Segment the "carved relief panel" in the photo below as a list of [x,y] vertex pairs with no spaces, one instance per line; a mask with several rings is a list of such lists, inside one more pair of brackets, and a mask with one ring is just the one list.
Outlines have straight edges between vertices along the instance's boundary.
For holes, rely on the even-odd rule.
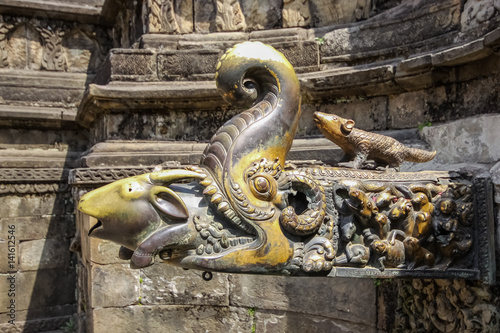
[[101,29],[86,25],[73,25],[69,26],[60,22],[50,22],[18,18],[14,20],[0,23],[0,67],[37,70],[60,71],[65,71],[69,70],[77,72],[95,72],[104,59],[110,45],[105,32]]

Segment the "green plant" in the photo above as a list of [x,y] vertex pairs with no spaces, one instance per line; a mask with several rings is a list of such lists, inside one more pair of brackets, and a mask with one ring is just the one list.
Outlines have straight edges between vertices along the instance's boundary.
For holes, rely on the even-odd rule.
[[249,316],[252,318],[252,322],[251,333],[255,333],[256,331],[256,316],[255,318],[256,308],[254,307],[250,308],[249,307],[248,312]]
[[316,37],[315,40],[318,45],[324,45],[325,43],[325,38],[323,37]]
[[420,131],[425,127],[429,127],[433,124],[429,121],[424,121],[426,122],[420,123],[418,125],[418,130]]
[[64,325],[61,329],[64,333],[72,333],[76,332],[76,323],[73,317],[71,317]]
[[388,283],[392,282],[392,278],[388,278],[384,279],[374,278],[373,281],[374,285],[378,287],[379,286],[384,283]]

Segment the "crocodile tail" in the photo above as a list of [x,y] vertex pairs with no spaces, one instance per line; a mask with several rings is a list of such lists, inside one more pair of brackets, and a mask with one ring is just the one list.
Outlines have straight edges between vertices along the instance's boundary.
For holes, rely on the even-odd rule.
[[436,156],[436,151],[432,151],[432,152],[414,148],[407,148],[406,152],[405,161],[418,163],[422,163],[430,161]]

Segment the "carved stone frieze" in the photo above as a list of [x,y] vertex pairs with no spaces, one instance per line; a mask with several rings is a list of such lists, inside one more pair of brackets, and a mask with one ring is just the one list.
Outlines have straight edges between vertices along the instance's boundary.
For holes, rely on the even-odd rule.
[[8,61],[7,42],[7,34],[13,29],[14,25],[9,23],[1,22],[0,23],[0,68],[7,67],[8,65]]
[[92,184],[104,184],[121,179],[138,175],[152,171],[154,169],[151,167],[138,167],[134,168],[132,167],[130,168],[117,168],[113,169],[107,168],[83,169],[81,168],[75,169],[70,172],[69,180],[70,184],[76,185],[78,186]]
[[309,9],[309,0],[285,0],[283,3],[283,28],[309,26],[311,22],[311,17]]
[[54,29],[49,26],[47,27],[43,27],[37,24],[36,29],[40,34],[44,42],[43,44],[42,63],[41,62],[42,69],[57,71],[65,71],[67,67],[66,61],[63,50],[62,45],[62,39],[65,33],[65,29],[58,27]]
[[488,21],[494,17],[500,10],[500,4],[498,1],[490,0],[469,0],[465,2],[463,12],[461,18],[462,31],[467,31],[472,29]]
[[216,0],[216,7],[217,11],[216,16],[216,26],[218,31],[242,31],[246,30],[246,22],[239,3],[237,0]]
[[19,194],[23,195],[28,194],[39,194],[55,192],[66,192],[70,191],[71,187],[67,182],[67,178],[69,171],[66,169],[51,169],[47,168],[43,169],[19,168],[0,168],[0,195],[7,194]]
[[402,280],[397,282],[397,307],[395,315],[394,332],[420,331],[433,332],[498,332],[500,328],[500,317],[498,293],[498,287],[488,287],[479,282],[463,280],[444,280],[416,279],[411,281]]
[[193,2],[185,0],[148,0],[147,4],[148,8],[148,33],[156,33],[179,34],[189,33],[193,31]]
[[174,0],[148,0],[148,5],[150,10],[149,17],[149,31],[153,33],[161,32],[164,33],[180,33],[180,29],[175,16],[174,5]]
[[18,182],[41,181],[62,181],[66,180],[68,174],[68,170],[64,169],[58,169],[44,168],[40,169],[26,168],[14,168],[10,169],[6,168],[0,168],[0,182]]
[[3,22],[0,22],[0,67],[55,71],[61,72],[65,71],[80,72],[95,72],[103,61],[110,45],[105,29],[87,25],[74,23],[70,24],[60,21],[52,21],[33,19],[22,17],[3,17]]

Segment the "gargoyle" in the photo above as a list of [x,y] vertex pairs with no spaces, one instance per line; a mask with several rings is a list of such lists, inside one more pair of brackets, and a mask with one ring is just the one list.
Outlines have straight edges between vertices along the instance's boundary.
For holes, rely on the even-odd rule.
[[[145,175],[111,184],[82,196],[79,206],[80,211],[97,218],[100,222],[90,230],[89,235],[114,241],[133,251],[132,267],[143,267],[151,264],[156,253],[163,259],[183,267],[217,271],[276,272],[286,271],[294,258],[294,244],[289,238],[324,236],[326,232],[318,232],[326,216],[326,200],[323,188],[316,180],[305,172],[284,169],[285,160],[296,132],[300,115],[300,98],[299,83],[293,68],[283,55],[271,47],[258,42],[246,42],[229,49],[221,58],[216,70],[217,88],[225,100],[236,106],[251,106],[228,121],[214,135],[204,152],[199,165],[186,170],[173,170]],[[294,207],[288,205],[288,194],[303,192],[308,199],[305,211],[296,214]],[[209,226],[217,222],[229,230],[217,240],[217,252],[214,246],[215,236],[207,237],[216,229]],[[168,185],[187,178],[197,179],[200,185],[188,188],[178,184],[176,193]],[[331,262],[335,253],[331,240],[334,236],[330,231],[329,240],[320,242],[322,248],[328,250],[324,256]],[[317,253],[324,251],[306,243],[306,247]],[[168,180],[157,184],[153,179],[161,179],[166,172]],[[195,190],[187,199],[183,193]],[[319,263],[322,268],[332,266]],[[307,252],[298,256],[307,256]]]
[[[107,239],[122,245],[119,257],[130,260],[131,267],[139,268],[151,265],[157,255],[165,262],[183,267],[211,271],[266,274],[335,274],[340,269],[402,269],[432,265],[422,260],[421,245],[440,252],[440,258],[447,259],[459,253],[468,256],[473,243],[441,242],[445,233],[442,224],[453,218],[458,221],[463,232],[473,235],[470,217],[473,211],[472,189],[454,181],[448,173],[410,173],[370,171],[345,168],[311,166],[299,168],[285,164],[301,115],[299,82],[292,67],[282,54],[271,47],[258,42],[244,42],[230,49],[222,56],[216,70],[217,88],[225,100],[234,105],[247,108],[225,123],[214,135],[204,151],[199,164],[179,169],[164,170],[120,180],[85,194],[81,199],[78,209],[99,221],[88,232],[89,236]],[[433,158],[433,153],[406,148],[392,139],[355,130],[349,121],[339,121],[339,134],[348,137],[367,138],[350,144],[355,146],[345,154],[356,156],[357,167],[368,157],[396,167],[404,160],[424,161]],[[415,237],[406,246],[414,250],[405,260],[405,245],[394,236]],[[465,260],[448,260],[452,266]],[[321,114],[316,114],[317,121],[323,122]],[[447,200],[452,200],[458,205],[449,205]]]

